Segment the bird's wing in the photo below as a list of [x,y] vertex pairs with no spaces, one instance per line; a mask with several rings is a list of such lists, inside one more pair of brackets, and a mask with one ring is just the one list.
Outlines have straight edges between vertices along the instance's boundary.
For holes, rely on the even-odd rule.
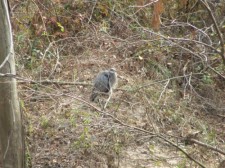
[[99,74],[95,80],[95,86],[93,87],[97,88],[95,89],[101,92],[108,92],[109,90],[109,74],[106,72],[101,72],[103,73]]

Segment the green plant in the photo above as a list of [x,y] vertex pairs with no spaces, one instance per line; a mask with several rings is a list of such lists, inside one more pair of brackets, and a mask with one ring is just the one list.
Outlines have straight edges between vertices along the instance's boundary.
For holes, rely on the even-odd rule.
[[211,144],[214,144],[216,139],[216,132],[213,128],[212,130],[209,130],[206,135],[206,141]]
[[115,154],[120,154],[122,149],[122,146],[121,142],[117,141],[118,142],[114,143],[114,151],[117,153]]
[[202,78],[203,83],[208,84],[212,84],[213,82],[213,81],[210,74],[206,73],[208,74],[204,74],[203,76],[203,80]]
[[25,159],[25,167],[28,168],[32,168],[31,158],[32,160],[31,155],[31,154],[28,147],[27,148],[27,144],[26,142],[26,146]]
[[49,119],[43,116],[42,118],[41,116],[40,123],[41,127],[44,129],[48,128],[50,125]]
[[81,148],[85,148],[86,149],[91,147],[91,141],[89,132],[89,128],[88,127],[84,127],[82,134],[79,136],[78,140],[74,141],[73,145],[72,146],[77,149]]
[[186,160],[186,159],[184,159],[180,161],[176,167],[179,168],[186,168],[187,161]]

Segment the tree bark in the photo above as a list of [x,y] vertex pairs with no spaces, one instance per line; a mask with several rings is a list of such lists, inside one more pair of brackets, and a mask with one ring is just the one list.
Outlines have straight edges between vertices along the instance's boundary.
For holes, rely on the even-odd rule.
[[7,0],[0,0],[0,149],[0,166],[4,168],[23,168],[24,164],[24,150],[22,130],[22,126],[21,115],[20,111],[16,85],[16,81],[14,78],[6,77],[2,77],[1,74],[5,74],[7,73],[11,74],[15,74],[15,66],[13,46],[12,33],[8,9],[8,5]]

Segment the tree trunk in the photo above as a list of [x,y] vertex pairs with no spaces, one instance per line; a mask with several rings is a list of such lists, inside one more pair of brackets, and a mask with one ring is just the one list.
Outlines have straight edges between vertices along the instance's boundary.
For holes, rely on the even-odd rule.
[[15,64],[14,59],[13,44],[11,26],[9,17],[8,6],[7,0],[0,0],[0,149],[0,167],[7,168],[23,168],[24,160],[24,150],[22,130],[22,125],[18,99],[16,85],[16,80],[11,77],[3,77],[3,74],[15,74]]

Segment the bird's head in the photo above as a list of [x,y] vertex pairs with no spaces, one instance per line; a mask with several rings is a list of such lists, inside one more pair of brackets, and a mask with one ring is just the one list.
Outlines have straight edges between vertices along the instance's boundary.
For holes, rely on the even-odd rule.
[[110,68],[109,71],[114,72],[116,72],[116,69],[114,68]]

